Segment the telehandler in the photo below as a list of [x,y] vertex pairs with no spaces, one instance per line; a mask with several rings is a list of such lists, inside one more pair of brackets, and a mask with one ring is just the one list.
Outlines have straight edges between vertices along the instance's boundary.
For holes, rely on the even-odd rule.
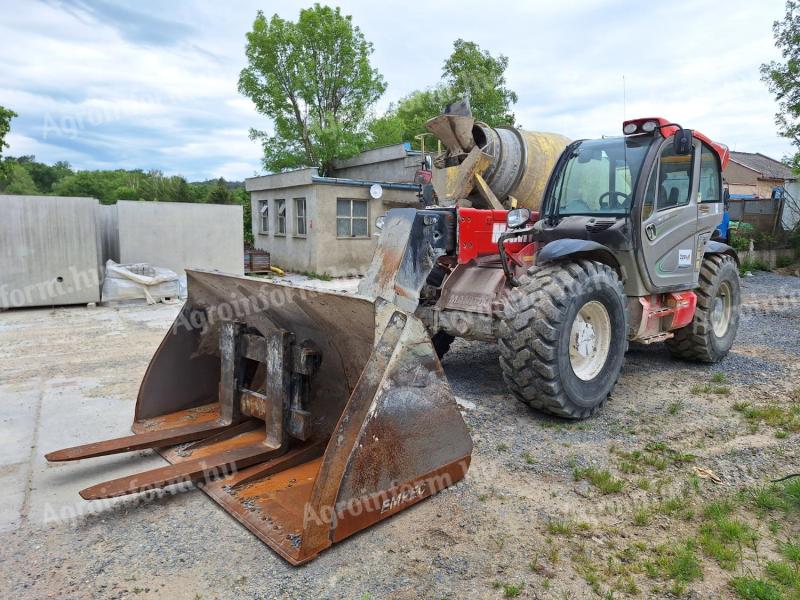
[[727,355],[737,332],[740,296],[736,252],[710,237],[723,215],[722,171],[728,159],[727,149],[704,136],[658,117],[625,121],[622,136],[570,142],[562,136],[491,127],[475,122],[466,103],[457,103],[427,124],[447,149],[436,158],[432,184],[439,203],[419,209],[395,208],[379,219],[382,231],[374,259],[356,295],[307,290],[255,278],[188,270],[188,299],[147,368],[137,399],[132,435],[52,452],[46,459],[58,462],[150,448],[157,449],[171,465],[92,486],[79,492],[86,499],[108,498],[192,481],[292,565],[307,562],[329,546],[461,480],[468,470],[473,445],[439,361],[455,337],[498,342],[504,379],[515,396],[534,408],[567,418],[587,418],[608,399],[619,376],[628,342],[665,342],[671,354],[684,359],[715,362]]

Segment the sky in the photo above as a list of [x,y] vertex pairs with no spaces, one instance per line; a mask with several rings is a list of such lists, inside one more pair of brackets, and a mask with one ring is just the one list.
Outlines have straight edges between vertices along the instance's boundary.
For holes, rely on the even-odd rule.
[[[374,45],[372,64],[388,82],[388,90],[375,107],[376,115],[412,91],[436,85],[444,62],[457,38],[473,41],[492,53],[508,55],[507,83],[520,97],[513,109],[519,124],[529,130],[558,132],[575,139],[619,134],[624,117],[662,116],[700,131],[738,151],[761,152],[779,159],[790,152],[789,143],[775,133],[774,116],[777,106],[760,77],[759,64],[780,58],[773,44],[772,23],[784,15],[783,0],[675,0],[659,3],[621,0],[436,1],[344,0],[336,2]],[[16,111],[5,156],[31,155],[46,163],[65,159],[76,169],[156,169],[195,181],[221,176],[233,181],[263,173],[260,145],[247,137],[250,128],[269,130],[270,124],[237,89],[238,74],[245,65],[244,41],[258,10],[293,20],[309,2],[239,1],[116,2],[109,0],[0,0],[0,105]]]

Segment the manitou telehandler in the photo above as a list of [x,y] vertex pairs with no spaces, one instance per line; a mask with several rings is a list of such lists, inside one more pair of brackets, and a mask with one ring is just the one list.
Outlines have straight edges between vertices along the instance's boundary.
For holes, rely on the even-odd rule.
[[733,343],[739,320],[739,285],[736,254],[730,247],[710,239],[723,214],[721,173],[729,157],[726,148],[662,118],[635,119],[623,123],[623,136],[571,142],[560,136],[476,124],[465,103],[458,103],[427,124],[447,149],[434,161],[433,184],[438,203],[421,209],[395,208],[379,219],[382,230],[373,262],[356,296],[302,289],[253,278],[189,270],[187,301],[153,358],[140,388],[131,436],[52,452],[46,458],[55,462],[156,447],[172,465],[89,487],[80,493],[86,499],[106,498],[192,481],[289,562],[300,565],[338,541],[462,479],[469,467],[472,443],[439,361],[455,336],[499,342],[503,375],[514,396],[536,408],[569,418],[586,418],[607,400],[619,376],[628,342],[663,342],[679,358],[715,362],[724,357]]

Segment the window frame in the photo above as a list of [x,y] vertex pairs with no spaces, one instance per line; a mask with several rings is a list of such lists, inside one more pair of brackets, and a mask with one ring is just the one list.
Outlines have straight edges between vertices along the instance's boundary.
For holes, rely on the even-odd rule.
[[[336,197],[335,217],[336,221],[336,239],[355,239],[357,240],[370,239],[370,201],[366,199],[342,197]],[[353,225],[355,220],[365,221],[366,231],[364,235],[353,235]],[[353,206],[357,202],[364,203],[366,208],[366,217],[354,216]],[[350,235],[346,236],[339,235],[339,221],[340,219],[349,221],[349,227]],[[339,201],[347,201],[349,204],[349,215],[339,215]]]
[[[269,215],[270,211],[269,206],[269,198],[264,200],[258,200],[259,225],[259,229],[258,233],[261,235],[269,235]],[[265,206],[266,211],[262,211]]]
[[[293,220],[294,224],[294,231],[293,233],[294,237],[304,238],[308,236],[307,217],[307,203],[305,197],[295,197],[293,200],[294,216]],[[301,200],[302,204],[302,215],[299,209]],[[300,231],[301,227],[300,228],[301,221],[303,232]]]
[[[275,227],[274,236],[286,236],[286,213],[287,209],[286,198],[281,199],[275,199]],[[280,207],[283,206],[283,214],[281,217]]]

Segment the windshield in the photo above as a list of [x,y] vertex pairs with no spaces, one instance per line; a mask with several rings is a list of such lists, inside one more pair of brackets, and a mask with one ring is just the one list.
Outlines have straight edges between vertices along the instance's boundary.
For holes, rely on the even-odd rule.
[[559,215],[625,214],[629,211],[632,200],[632,191],[635,185],[647,151],[654,139],[652,136],[635,136],[582,141],[576,146],[560,173],[553,190],[554,206],[558,206]]

